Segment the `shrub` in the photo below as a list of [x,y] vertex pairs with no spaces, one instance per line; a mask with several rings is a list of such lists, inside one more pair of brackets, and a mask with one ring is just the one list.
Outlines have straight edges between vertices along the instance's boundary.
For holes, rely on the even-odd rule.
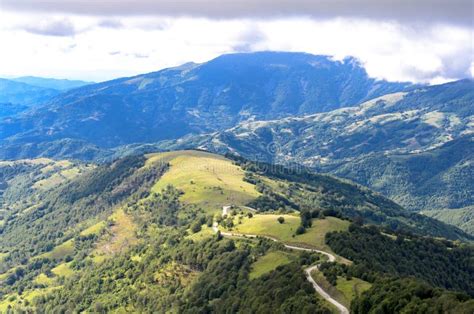
[[202,222],[198,221],[194,223],[193,223],[191,227],[191,231],[194,233],[196,233],[200,231],[201,231],[201,223]]
[[300,225],[296,230],[295,234],[296,233],[298,235],[305,233],[305,229],[304,227]]

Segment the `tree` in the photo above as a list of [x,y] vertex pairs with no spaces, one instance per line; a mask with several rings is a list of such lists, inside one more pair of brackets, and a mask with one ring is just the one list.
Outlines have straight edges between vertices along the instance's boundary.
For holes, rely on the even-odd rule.
[[281,217],[277,217],[279,218],[277,219],[280,224],[283,224],[285,220],[284,217],[280,216]]
[[200,221],[196,221],[196,222],[192,224],[191,229],[191,230],[193,233],[197,233],[197,232],[201,231],[201,223]]
[[208,227],[212,227],[213,223],[214,220],[212,215],[208,215],[210,216],[207,216],[207,219],[206,224]]
[[296,235],[299,235],[305,233],[305,229],[301,224],[296,230]]

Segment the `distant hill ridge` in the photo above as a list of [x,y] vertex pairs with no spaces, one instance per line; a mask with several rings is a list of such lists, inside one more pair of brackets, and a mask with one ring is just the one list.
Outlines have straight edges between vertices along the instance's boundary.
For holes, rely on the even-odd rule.
[[123,78],[97,84],[88,85],[63,93],[42,106],[19,116],[0,122],[0,140],[4,143],[36,143],[67,138],[86,141],[101,147],[114,147],[125,144],[151,142],[168,139],[175,139],[187,134],[217,131],[234,126],[238,122],[250,119],[271,119],[327,111],[356,104],[389,93],[402,91],[411,86],[411,83],[393,83],[370,78],[363,67],[353,57],[340,61],[335,61],[326,56],[317,56],[304,53],[260,52],[254,53],[224,55],[203,64],[189,64],[128,78]]
[[9,80],[17,82],[25,83],[33,86],[45,88],[54,89],[61,91],[69,90],[71,89],[80,87],[86,85],[92,84],[95,82],[90,82],[78,80],[61,79],[49,78],[38,77],[32,76],[24,76],[22,77],[14,78]]

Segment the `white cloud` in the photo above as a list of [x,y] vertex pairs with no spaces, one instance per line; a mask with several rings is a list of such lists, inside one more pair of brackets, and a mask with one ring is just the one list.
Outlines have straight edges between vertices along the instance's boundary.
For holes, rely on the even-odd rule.
[[43,20],[18,26],[18,28],[34,34],[44,35],[49,36],[72,36],[76,34],[76,31],[74,26],[69,19],[65,18],[63,19]]
[[[0,41],[7,44],[0,49],[0,76],[32,75],[101,80],[153,71],[191,61],[203,62],[224,53],[239,51],[273,50],[302,51],[317,54],[332,55],[339,59],[349,56],[356,56],[365,64],[370,75],[391,80],[407,80],[425,82],[455,79],[473,75],[472,29],[462,26],[453,26],[442,24],[408,26],[395,22],[340,18],[324,20],[316,20],[311,18],[249,19],[216,20],[203,18],[117,17],[111,18],[87,16],[29,13],[12,13],[2,12],[0,23]],[[40,21],[62,21],[68,19],[75,31],[73,35],[64,37],[44,36],[26,31],[19,26],[28,24],[32,27]]]

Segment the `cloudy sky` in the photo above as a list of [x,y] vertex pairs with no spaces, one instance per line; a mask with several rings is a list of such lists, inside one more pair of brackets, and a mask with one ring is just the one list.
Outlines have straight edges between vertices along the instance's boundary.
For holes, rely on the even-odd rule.
[[391,80],[437,83],[474,76],[474,0],[237,0],[0,0],[0,76],[7,77],[29,75],[99,81],[153,71],[191,61],[203,62],[225,53],[268,50],[295,51],[330,55],[337,59],[352,56],[359,58],[371,76]]

